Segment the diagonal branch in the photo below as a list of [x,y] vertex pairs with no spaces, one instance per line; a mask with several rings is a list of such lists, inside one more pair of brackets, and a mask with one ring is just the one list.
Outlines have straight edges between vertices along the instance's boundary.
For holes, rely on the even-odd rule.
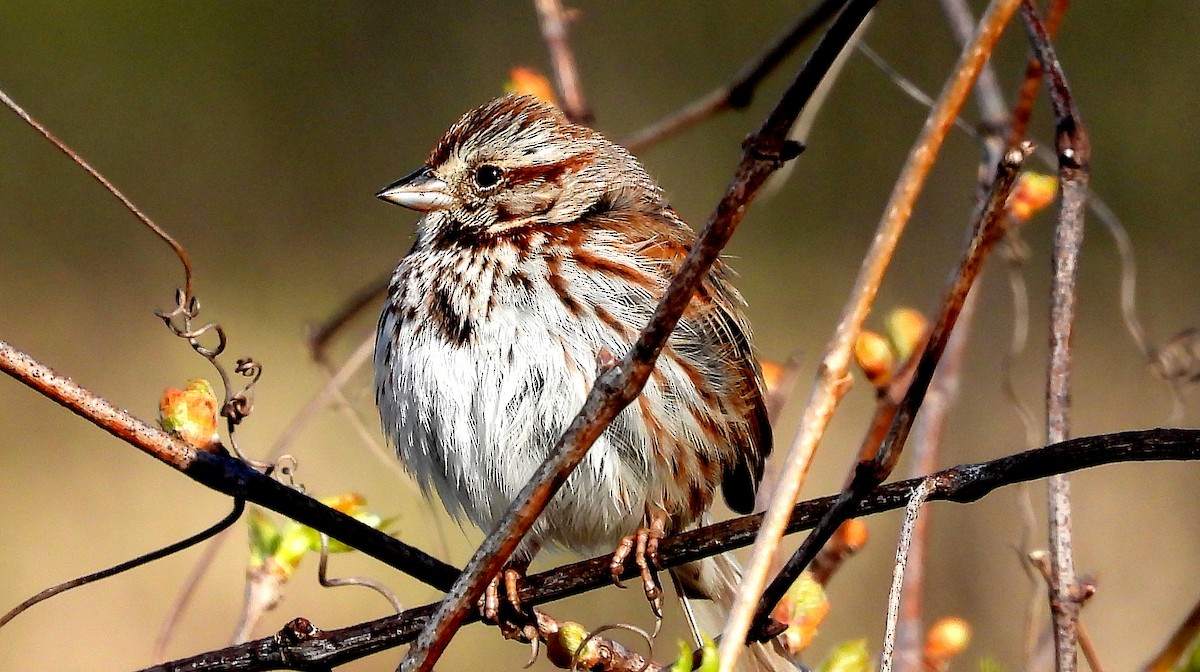
[[846,4],[848,0],[821,0],[791,26],[760,54],[741,69],[731,82],[699,97],[676,112],[645,127],[621,142],[625,147],[635,154],[671,137],[720,112],[733,109],[743,109],[749,106],[760,84],[771,73],[806,39],[829,20]]
[[125,441],[211,489],[261,505],[323,532],[430,585],[445,590],[459,574],[455,568],[269,477],[251,468],[243,462],[227,455],[204,452],[121,410],[7,343],[0,340],[0,370],[120,439]]
[[876,0],[858,0],[852,3],[830,30],[760,128],[743,143],[743,157],[726,192],[670,284],[648,325],[621,362],[599,374],[583,407],[493,531],[481,545],[401,664],[400,670],[430,670],[489,582],[500,570],[539,515],[608,424],[640,393],[660,352],[697,287],[740,222],[759,188],[776,169],[799,153],[800,147],[786,137],[798,114],[843,47]]
[[990,249],[1003,234],[1007,198],[1021,165],[1031,148],[1028,144],[1024,149],[1009,152],[996,170],[996,179],[988,200],[979,211],[972,238],[947,291],[938,321],[931,331],[904,397],[892,414],[884,414],[874,422],[886,422],[889,428],[874,455],[866,457],[855,466],[850,483],[822,521],[804,541],[762,594],[756,618],[760,628],[766,617],[799,574],[808,564],[840,524],[848,518],[857,501],[875,488],[889,475],[897,462],[962,307]]
[[[1200,460],[1200,429],[1152,429],[1078,438],[981,463],[964,464],[931,474],[928,501],[974,502],[1004,486],[1045,478],[1049,475],[1122,462]],[[283,669],[308,670],[339,665],[413,641],[437,606],[432,604],[342,629],[325,631],[299,642],[275,636],[147,668],[144,672],[250,671]],[[751,545],[763,520],[762,514],[741,517],[663,539],[659,551],[664,567],[670,567]],[[523,604],[538,605],[612,585],[609,570],[611,554],[559,567],[527,578],[520,595]],[[927,478],[916,478],[880,486],[856,505],[851,514],[856,518],[906,507],[913,490]],[[793,533],[813,528],[837,502],[837,494],[799,503],[792,510],[785,532]],[[637,568],[627,568],[626,577],[632,577]],[[473,613],[467,618],[477,621],[478,615]]]
[[799,430],[782,467],[775,499],[769,509],[763,532],[756,544],[732,612],[726,626],[721,647],[721,665],[724,670],[733,668],[753,621],[770,611],[770,607],[764,610],[760,599],[788,512],[797,499],[809,465],[826,427],[847,388],[850,354],[918,195],[940,147],[967,95],[981,66],[987,59],[1015,8],[1016,0],[995,0],[982,21],[971,44],[963,53],[952,77],[947,83],[907,160],[905,168],[893,191],[871,247],[864,260],[839,324],[823,358],[818,379],[806,408]]

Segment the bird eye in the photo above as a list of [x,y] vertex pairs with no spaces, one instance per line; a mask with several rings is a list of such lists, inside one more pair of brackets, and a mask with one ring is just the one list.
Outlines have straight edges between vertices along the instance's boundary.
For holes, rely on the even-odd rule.
[[474,179],[477,186],[483,189],[488,189],[497,185],[502,177],[502,170],[495,165],[486,164],[477,168],[474,174]]

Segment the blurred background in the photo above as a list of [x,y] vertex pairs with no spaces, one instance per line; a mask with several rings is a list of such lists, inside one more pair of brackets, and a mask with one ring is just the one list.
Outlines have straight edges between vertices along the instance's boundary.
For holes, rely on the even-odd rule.
[[[305,334],[361,287],[389,270],[410,245],[415,214],[373,199],[374,191],[419,165],[444,128],[466,110],[502,92],[511,66],[549,67],[531,3],[319,2],[87,3],[14,0],[0,4],[0,86],[87,158],[189,249],[206,318],[221,322],[231,338],[226,362],[250,354],[265,365],[253,415],[238,432],[243,449],[262,456],[326,378],[305,351]],[[175,257],[96,184],[10,113],[0,113],[0,337],[144,419],[153,419],[161,390],[213,372],[152,315],[169,306],[182,275]],[[1074,7],[1056,44],[1094,142],[1093,186],[1125,222],[1137,254],[1139,311],[1151,338],[1160,341],[1200,320],[1197,174],[1200,4],[1180,0]],[[853,55],[816,124],[806,152],[776,194],[755,203],[728,249],[764,357],[780,360],[799,352],[804,362],[797,393],[776,433],[784,453],[814,373],[896,175],[926,113],[862,55]],[[94,571],[193,533],[224,515],[228,502],[6,378],[0,381],[0,611],[61,580]],[[1131,669],[1151,657],[1200,594],[1197,464],[1128,464],[1074,475],[1076,566],[1099,585],[1083,616],[1109,669]],[[601,130],[619,139],[725,81],[806,8],[806,3],[576,1],[581,17],[571,33],[583,85]],[[36,606],[0,631],[0,668],[11,670],[126,670],[149,665],[153,638],[200,550],[195,549]],[[976,632],[957,669],[992,655],[1013,671],[1023,666],[1021,633],[1031,588],[1018,557],[1023,534],[1016,487],[969,506],[932,504],[926,615],[962,615]],[[1117,255],[1110,236],[1090,217],[1080,280],[1072,429],[1078,435],[1161,425],[1171,408],[1166,388],[1150,374],[1119,320]],[[975,186],[978,152],[969,137],[955,132],[938,160],[876,305],[873,328],[894,305],[930,309],[958,255]],[[1026,448],[1020,423],[999,388],[1013,311],[1002,269],[994,262],[982,280],[979,310],[939,466],[993,458]],[[291,445],[300,480],[314,495],[360,492],[411,544],[435,550],[437,535],[412,488],[370,453],[337,409],[324,409]],[[756,127],[803,58],[797,55],[769,80],[749,110],[720,116],[641,155],[686,220],[702,223],[729,180],[743,136]],[[870,518],[871,543],[834,578],[830,614],[806,661],[815,665],[835,643],[862,637],[878,652],[898,515]],[[882,3],[865,41],[934,95],[958,54],[937,3]],[[244,527],[219,554],[167,652],[174,658],[226,645],[239,612],[246,555]],[[368,590],[317,588],[314,557],[301,567],[283,602],[254,633],[264,637],[297,615],[331,629],[387,614],[388,604]],[[1028,225],[1031,345],[1014,372],[1020,394],[1041,416],[1051,208]],[[824,441],[803,495],[825,495],[839,488],[873,406],[872,389],[859,378]],[[478,626],[469,626],[453,643],[441,669],[517,669],[529,652]],[[652,621],[638,592],[607,589],[545,608],[591,627],[623,619],[648,627]],[[369,575],[392,587],[408,607],[435,600],[437,593],[365,557],[335,556],[333,575]],[[997,55],[998,72],[1010,102],[1024,68],[1026,37],[1014,24]],[[481,534],[443,519],[453,564],[464,563]],[[372,430],[377,426],[368,372],[362,371],[345,391]],[[341,358],[374,329],[373,307],[333,347]],[[390,650],[345,669],[392,670],[401,652]],[[660,651],[673,650],[683,619],[671,611]],[[1051,140],[1047,108],[1039,104],[1031,136]],[[1183,424],[1200,420],[1192,394]],[[545,556],[535,569],[574,558]],[[1032,489],[1040,513],[1043,487]]]

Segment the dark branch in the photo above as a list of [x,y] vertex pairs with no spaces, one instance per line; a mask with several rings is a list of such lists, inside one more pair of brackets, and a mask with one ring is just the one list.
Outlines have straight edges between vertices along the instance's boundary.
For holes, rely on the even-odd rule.
[[446,590],[459,574],[455,568],[271,478],[226,455],[203,452],[118,408],[4,342],[0,340],[0,370],[108,432],[156,458],[211,489],[264,506],[320,531],[440,590]]
[[[1040,479],[1056,474],[1123,462],[1200,460],[1200,429],[1151,429],[1079,438],[985,462],[961,465],[931,475],[932,489],[927,501],[974,502],[1002,487]],[[298,642],[275,636],[147,668],[145,672],[251,671],[281,669],[305,670],[340,665],[412,641],[435,609],[433,604],[410,609],[400,614],[341,629],[321,632],[315,637]],[[663,539],[659,554],[666,568],[751,545],[764,516],[758,514],[735,519]],[[528,578],[520,595],[524,604],[541,604],[611,585],[609,566],[611,554],[563,566]],[[890,483],[874,490],[850,511],[852,517],[862,517],[905,507],[912,490],[923,478]],[[801,502],[795,506],[785,532],[790,534],[813,528],[839,500],[837,495]],[[631,568],[625,575],[631,578],[637,569]]]
[[746,64],[731,82],[704,95],[668,116],[636,132],[621,143],[633,153],[640,152],[722,111],[733,109],[743,109],[749,106],[760,84],[772,72],[810,36],[847,4],[847,0],[822,0],[797,21],[752,61]]

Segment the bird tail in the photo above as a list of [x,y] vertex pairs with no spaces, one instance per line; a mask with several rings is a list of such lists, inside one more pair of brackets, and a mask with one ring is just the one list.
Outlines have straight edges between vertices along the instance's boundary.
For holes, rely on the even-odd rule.
[[[740,565],[730,554],[721,554],[683,565],[672,570],[681,590],[681,599],[697,598],[710,600],[715,608],[717,622],[714,631],[721,628],[732,609],[740,587],[742,572]],[[743,657],[743,669],[758,672],[792,671],[798,668],[782,655],[781,648],[777,654],[771,645],[763,643],[748,644],[747,656]]]

